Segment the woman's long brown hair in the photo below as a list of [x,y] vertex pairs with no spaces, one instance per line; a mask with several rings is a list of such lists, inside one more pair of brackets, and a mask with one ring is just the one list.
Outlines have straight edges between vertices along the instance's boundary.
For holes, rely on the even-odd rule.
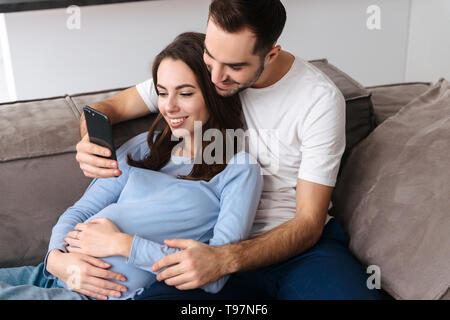
[[[160,63],[167,58],[183,61],[193,71],[201,90],[205,103],[210,115],[208,121],[202,125],[202,133],[211,128],[221,130],[223,143],[216,145],[214,150],[223,146],[222,154],[223,158],[211,164],[205,163],[202,156],[201,163],[195,162],[191,172],[185,176],[178,175],[178,178],[192,180],[204,180],[208,181],[225,169],[230,155],[227,151],[226,145],[230,142],[226,134],[226,129],[238,129],[243,127],[242,118],[242,107],[238,95],[230,97],[222,97],[217,93],[207,68],[203,61],[203,56],[205,35],[201,33],[187,32],[180,35],[156,57],[153,64],[152,73],[155,90],[159,94],[157,86],[158,82],[157,73]],[[158,171],[166,165],[170,159],[173,148],[181,142],[171,140],[172,133],[168,124],[160,112],[150,128],[147,140],[151,153],[141,161],[132,159],[131,154],[127,154],[128,165]],[[206,146],[214,141],[210,142],[202,140],[202,155]],[[232,149],[234,154],[238,151],[235,145]],[[154,139],[155,132],[161,130]],[[211,155],[215,157],[216,153]]]

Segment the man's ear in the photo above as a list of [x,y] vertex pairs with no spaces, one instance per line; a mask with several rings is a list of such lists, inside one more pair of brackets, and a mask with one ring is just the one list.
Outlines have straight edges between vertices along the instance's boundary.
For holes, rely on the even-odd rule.
[[281,51],[281,47],[280,45],[276,45],[268,52],[265,58],[265,60],[264,64],[267,65],[271,63],[277,58]]

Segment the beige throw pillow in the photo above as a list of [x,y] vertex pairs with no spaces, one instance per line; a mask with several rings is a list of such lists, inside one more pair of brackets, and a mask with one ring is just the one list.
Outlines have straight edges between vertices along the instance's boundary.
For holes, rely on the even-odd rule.
[[364,140],[352,150],[336,187],[336,198],[334,202],[336,217],[341,221],[350,240],[350,249],[364,265],[376,265],[380,267],[382,288],[396,299],[438,299],[445,294],[450,285],[450,83],[444,79],[440,79],[434,86],[402,108],[398,113],[384,121]]

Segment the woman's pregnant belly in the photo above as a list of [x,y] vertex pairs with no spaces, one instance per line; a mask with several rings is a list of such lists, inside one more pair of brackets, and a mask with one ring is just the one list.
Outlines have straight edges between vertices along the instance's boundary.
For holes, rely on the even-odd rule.
[[125,282],[115,281],[117,280],[110,280],[126,286],[127,292],[122,293],[120,298],[108,297],[108,299],[113,300],[121,299],[120,300],[132,298],[142,293],[143,288],[149,287],[153,283],[156,281],[156,275],[149,271],[145,271],[131,265],[127,264],[125,257],[119,256],[109,256],[111,257],[100,258],[112,266],[108,270],[119,273],[125,276],[126,280]]
[[[163,245],[165,239],[184,238],[204,241],[204,236],[212,231],[220,209],[219,198],[208,188],[198,183],[194,189],[191,181],[177,181],[167,187],[144,191],[139,189],[142,194],[136,195],[136,191],[127,193],[127,189],[125,188],[119,201],[106,207],[93,216],[89,220],[100,217],[108,218],[118,227],[121,232],[131,235],[136,235]],[[127,299],[141,293],[143,288],[151,286],[156,280],[156,275],[150,271],[151,265],[154,261],[149,263],[147,271],[127,263],[127,258],[119,256],[100,258],[111,265],[110,270],[124,275],[127,280],[123,282],[115,281],[126,286],[128,291],[118,299]],[[134,180],[143,179],[143,176],[136,176]],[[149,185],[145,180],[142,184]]]
[[[160,207],[153,210],[149,210],[149,206],[142,206],[142,204],[130,205],[125,206],[118,204],[114,204],[105,208],[89,219],[101,217],[105,217],[109,219],[118,227],[121,232],[134,235],[163,244],[164,239],[168,239],[181,237],[202,241],[201,236],[205,234],[208,230],[212,229],[216,220],[217,212],[216,210],[205,211],[210,214],[199,215],[198,205],[191,210],[178,211],[175,215],[183,216],[183,219],[174,215],[174,210],[170,209],[170,205],[166,204],[164,210]],[[113,281],[123,284],[127,287],[127,292],[122,294],[119,299],[125,299],[132,298],[141,293],[143,289],[152,285],[156,280],[156,275],[150,271],[151,264],[147,271],[127,263],[127,258],[122,256],[109,256],[101,259],[111,265],[110,270],[121,274],[125,276],[126,282]],[[118,299],[113,297],[109,297],[109,299]],[[173,216],[168,219],[171,214]]]
[[[132,298],[142,293],[143,289],[149,286],[156,281],[156,275],[150,272],[148,272],[132,266],[126,263],[126,258],[121,256],[109,256],[111,257],[102,258],[100,259],[110,264],[111,266],[108,270],[119,273],[125,276],[126,281],[122,282],[111,279],[104,279],[106,280],[118,283],[126,286],[127,290],[126,292],[121,293],[121,297],[118,298],[109,296],[108,297],[109,300],[124,300]],[[71,290],[60,278],[57,281],[59,287]]]
[[[107,299],[115,300],[120,299],[120,300],[132,298],[141,293],[143,289],[149,286],[156,281],[156,275],[149,270],[143,270],[127,263],[127,258],[122,256],[108,256],[110,257],[99,258],[112,266],[108,270],[121,274],[127,278],[125,282],[108,279],[126,286],[127,292],[121,294],[121,298],[109,297]],[[105,217],[109,219],[118,227],[120,231],[132,235],[137,234],[136,229],[133,225],[136,223],[142,223],[133,218],[137,211],[132,208],[126,208],[130,211],[135,213],[126,214],[126,219],[124,219],[124,208],[116,203],[105,208],[86,221],[88,221],[94,218]],[[148,221],[144,224],[149,225]]]

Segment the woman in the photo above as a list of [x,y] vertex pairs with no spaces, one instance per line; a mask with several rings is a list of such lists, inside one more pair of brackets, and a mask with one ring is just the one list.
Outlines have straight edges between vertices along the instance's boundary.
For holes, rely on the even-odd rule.
[[[204,35],[196,33],[184,33],[179,36],[156,57],[153,66],[153,81],[158,97],[159,114],[149,131],[132,138],[117,150],[118,163],[123,173],[117,178],[93,180],[80,200],[64,212],[53,229],[46,260],[37,267],[21,267],[0,270],[0,299],[11,297],[19,289],[28,298],[42,298],[42,291],[77,288],[77,272],[82,272],[76,268],[66,271],[71,275],[63,280],[52,276],[52,264],[46,265],[51,254],[78,253],[100,258],[111,266],[110,270],[126,276],[120,282],[129,289],[114,299],[132,299],[156,281],[156,276],[151,270],[151,265],[164,256],[179,250],[163,245],[165,238],[187,238],[215,245],[220,245],[243,240],[248,236],[260,197],[263,183],[258,164],[246,153],[235,149],[225,134],[227,129],[237,129],[242,127],[241,107],[238,98],[223,98],[217,94],[202,59]],[[210,148],[211,142],[198,140],[199,128],[203,131],[215,129],[225,138],[213,140],[214,148]],[[202,288],[208,292],[215,293],[221,289],[227,280],[228,276]],[[72,291],[70,298],[87,298],[81,293]],[[209,155],[206,150],[214,150]]]

